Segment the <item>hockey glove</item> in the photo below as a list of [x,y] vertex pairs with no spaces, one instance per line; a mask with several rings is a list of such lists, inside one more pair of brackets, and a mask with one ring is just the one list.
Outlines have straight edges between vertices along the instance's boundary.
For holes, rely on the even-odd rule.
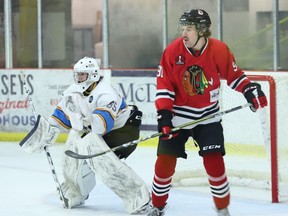
[[261,88],[260,84],[256,83],[250,83],[246,85],[243,90],[243,93],[247,101],[247,102],[251,104],[250,109],[254,112],[256,112],[257,109],[267,106],[267,99],[264,93],[261,89]]
[[49,124],[49,122],[42,116],[38,115],[37,120],[33,128],[19,144],[26,152],[31,153],[39,153],[43,150],[45,146],[49,146],[53,144],[56,140],[61,130],[57,127]]
[[163,134],[164,135],[160,137],[164,140],[167,140],[172,138],[178,135],[177,131],[171,134],[171,129],[173,128],[172,121],[173,116],[172,112],[166,109],[162,109],[157,111],[158,115],[157,114],[158,128],[158,132],[162,132]]

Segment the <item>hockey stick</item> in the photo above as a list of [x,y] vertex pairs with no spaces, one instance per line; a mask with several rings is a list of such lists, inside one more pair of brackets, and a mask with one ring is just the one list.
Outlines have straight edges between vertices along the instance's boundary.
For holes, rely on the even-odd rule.
[[[61,189],[61,187],[56,173],[54,165],[48,146],[45,146],[44,148],[52,174],[53,177],[56,184],[56,187],[58,192],[60,196],[60,198],[63,202],[64,207],[69,208],[68,203],[68,199],[65,198]],[[35,117],[35,119],[37,119],[37,115],[36,112],[31,96],[30,96],[31,94],[28,88],[26,83],[25,76],[21,70],[20,75],[20,77],[24,87],[24,89],[27,95],[29,104]]]
[[[133,146],[139,143],[140,142],[157,137],[161,136],[164,134],[162,132],[158,132],[149,136],[123,144],[99,153],[88,155],[82,155],[77,153],[70,150],[66,150],[65,153],[67,155],[73,158],[80,159],[89,159],[95,157],[111,152],[132,146]],[[246,104],[229,109],[230,110],[223,111],[219,113],[210,115],[197,120],[186,123],[172,129],[171,128],[171,132],[175,132],[188,126],[190,126],[204,121],[218,117],[220,117],[231,112],[233,112],[244,108],[250,106],[250,104],[248,103]]]

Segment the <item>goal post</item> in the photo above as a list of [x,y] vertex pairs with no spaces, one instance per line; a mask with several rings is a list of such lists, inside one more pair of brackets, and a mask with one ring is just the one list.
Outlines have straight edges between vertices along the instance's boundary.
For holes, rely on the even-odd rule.
[[[268,104],[267,108],[261,109],[255,113],[248,109],[241,110],[231,114],[222,117],[222,121],[224,132],[226,154],[224,158],[225,162],[227,176],[231,185],[243,186],[266,190],[271,190],[271,199],[273,203],[284,202],[288,201],[288,114],[287,110],[288,104],[288,75],[285,73],[261,73],[253,72],[245,74],[253,81],[260,83],[262,88],[268,99]],[[175,174],[173,180],[173,186],[187,187],[208,184],[206,174],[202,162],[202,158],[198,156],[198,150],[191,140],[187,144],[187,148],[188,159],[178,160]],[[228,109],[238,104],[245,103],[245,99],[242,94],[234,91],[227,86],[226,81],[222,80],[221,83],[220,102],[222,110]]]
[[[272,201],[273,203],[277,203],[279,202],[278,195],[279,190],[278,179],[278,170],[277,149],[277,140],[276,133],[277,135],[276,110],[276,86],[274,78],[272,76],[258,75],[248,75],[249,78],[254,81],[265,81],[269,83],[269,96],[270,102],[269,100],[270,120],[270,146],[271,168],[271,191]],[[262,127],[263,133],[267,132],[263,128]],[[266,118],[266,116],[262,116],[262,118]],[[264,114],[266,113],[261,113]]]

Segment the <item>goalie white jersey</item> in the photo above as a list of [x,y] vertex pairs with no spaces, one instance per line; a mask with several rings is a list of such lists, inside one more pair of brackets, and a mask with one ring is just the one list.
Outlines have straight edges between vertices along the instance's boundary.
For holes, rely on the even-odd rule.
[[87,126],[91,125],[92,131],[97,134],[103,135],[109,132],[113,129],[121,128],[126,122],[130,115],[131,109],[126,103],[124,99],[112,86],[102,80],[82,93],[76,84],[72,84],[68,89],[64,91],[63,96],[60,101],[52,116],[53,121],[49,122],[55,125],[55,121],[64,128],[68,129],[72,128],[79,131],[83,130],[83,126]]
[[[81,154],[92,154],[119,146],[125,143],[128,143],[139,138],[142,113],[135,105],[131,106],[127,105],[123,97],[109,84],[100,78],[98,65],[94,58],[85,57],[77,62],[74,67],[74,83],[65,90],[61,99],[53,114],[48,121],[43,117],[39,116],[34,127],[20,144],[25,150],[31,153],[36,152],[41,152],[45,146],[49,146],[54,143],[60,131],[60,126],[70,131],[66,143],[66,149],[74,151]],[[90,193],[96,184],[95,173],[102,181],[108,187],[123,200],[126,211],[132,214],[142,212],[148,205],[150,198],[149,192],[143,180],[128,166],[121,159],[126,158],[135,150],[135,146],[126,147],[90,160],[76,160],[65,155],[64,156],[63,172],[64,180],[59,189],[63,195],[60,199],[65,200],[65,206],[71,208],[84,204]]]

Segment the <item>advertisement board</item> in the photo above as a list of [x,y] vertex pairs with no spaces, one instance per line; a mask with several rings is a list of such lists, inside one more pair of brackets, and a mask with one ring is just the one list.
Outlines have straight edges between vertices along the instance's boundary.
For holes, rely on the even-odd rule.
[[[36,113],[48,118],[53,112],[60,99],[63,92],[69,85],[73,83],[73,75],[71,69],[2,69],[0,73],[0,132],[9,132],[14,133],[30,131],[35,123],[35,118],[30,105],[28,99],[21,77],[21,73],[25,74],[26,85],[31,97]],[[154,105],[155,97],[155,79],[156,71],[126,70],[103,70],[104,77],[105,81],[110,82],[126,99],[127,104],[137,105],[143,113],[143,121],[142,130],[156,130],[156,113]]]
[[62,93],[73,81],[72,70],[57,70],[43,69],[39,70],[35,69],[10,69],[6,70],[1,70],[0,75],[0,132],[25,132],[31,129],[35,122],[34,114],[31,109],[21,76],[22,72],[25,77],[27,89],[28,89],[34,106],[37,113],[47,117],[51,115],[60,98]]
[[132,104],[137,106],[143,113],[142,124],[141,129],[145,131],[156,131],[157,129],[156,124],[157,126],[157,115],[155,106],[154,101],[155,103],[156,89],[156,70],[112,70],[111,82],[118,91],[125,97],[128,104]]

